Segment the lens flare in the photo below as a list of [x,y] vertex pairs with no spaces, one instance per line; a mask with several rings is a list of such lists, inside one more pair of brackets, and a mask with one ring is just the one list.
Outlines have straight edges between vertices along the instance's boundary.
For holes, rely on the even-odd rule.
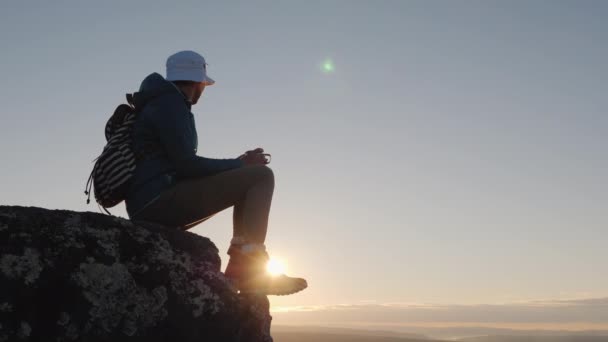
[[322,67],[321,68],[324,73],[330,73],[334,72],[335,69],[333,61],[331,59],[327,59],[322,63]]
[[272,258],[268,261],[267,266],[267,272],[274,276],[280,275],[285,273],[286,267],[285,263],[283,261],[276,259]]

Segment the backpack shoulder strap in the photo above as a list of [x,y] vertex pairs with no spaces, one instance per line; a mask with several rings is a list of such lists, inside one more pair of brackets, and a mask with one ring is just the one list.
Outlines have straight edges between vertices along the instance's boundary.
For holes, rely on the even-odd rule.
[[135,93],[130,93],[126,94],[127,103],[133,108],[135,112],[139,112],[143,109],[147,102],[148,102],[154,97],[150,97],[150,96],[151,95],[140,92],[133,92]]
[[128,104],[135,108],[134,99],[134,93],[127,93],[126,95],[126,99]]

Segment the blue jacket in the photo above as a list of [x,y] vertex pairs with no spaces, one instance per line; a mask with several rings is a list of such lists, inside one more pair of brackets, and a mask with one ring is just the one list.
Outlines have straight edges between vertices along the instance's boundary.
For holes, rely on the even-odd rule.
[[235,168],[243,166],[243,162],[239,158],[229,159],[214,159],[196,156],[198,141],[194,118],[191,109],[191,105],[184,95],[173,83],[166,80],[158,73],[152,73],[142,81],[139,91],[133,95],[136,108],[143,108],[138,114],[133,130],[133,148],[136,155],[140,154],[144,157],[137,162],[133,180],[125,202],[129,217],[133,217],[139,211],[152,202],[164,191],[182,179],[204,177]]

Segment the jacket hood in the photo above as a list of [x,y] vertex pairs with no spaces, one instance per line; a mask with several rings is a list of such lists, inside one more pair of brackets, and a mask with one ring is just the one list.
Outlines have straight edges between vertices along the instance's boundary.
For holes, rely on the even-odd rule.
[[136,108],[143,108],[143,106],[151,100],[163,94],[170,93],[178,93],[183,96],[183,94],[172,82],[168,81],[161,75],[155,72],[149,75],[143,80],[141,84],[138,92],[134,93],[133,97],[133,101]]

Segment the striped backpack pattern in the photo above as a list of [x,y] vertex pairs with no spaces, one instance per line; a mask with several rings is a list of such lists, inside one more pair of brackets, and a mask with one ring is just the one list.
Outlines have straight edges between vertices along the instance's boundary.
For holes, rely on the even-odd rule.
[[90,203],[91,187],[94,187],[94,193],[96,201],[109,215],[110,213],[106,208],[114,207],[125,199],[136,167],[136,161],[132,144],[132,129],[135,122],[137,112],[133,103],[133,94],[126,94],[128,104],[122,104],[118,106],[108,121],[105,127],[105,135],[107,143],[104,148],[100,156],[94,160],[95,164],[85,187],[85,195],[87,195],[87,204]]

